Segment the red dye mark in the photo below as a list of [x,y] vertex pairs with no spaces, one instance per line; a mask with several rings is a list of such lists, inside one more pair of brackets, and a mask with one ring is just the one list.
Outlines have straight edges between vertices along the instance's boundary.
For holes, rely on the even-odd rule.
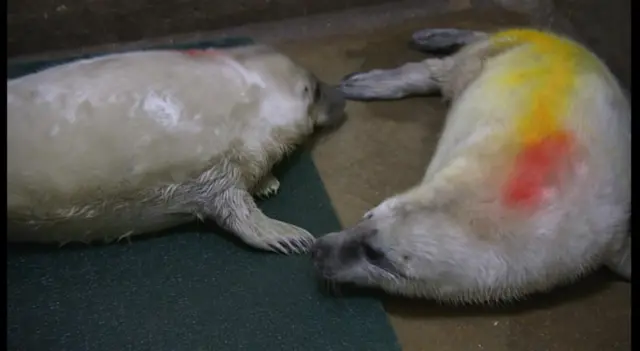
[[185,50],[183,51],[186,55],[195,57],[207,55],[208,56],[217,55],[220,53],[219,50],[211,49],[188,49],[190,50]]
[[511,174],[504,188],[503,197],[504,203],[508,206],[516,206],[520,205],[529,206],[534,206],[541,200],[543,193],[545,184],[549,178],[556,174],[563,163],[570,154],[573,144],[573,139],[571,135],[565,132],[557,132],[536,142],[525,146],[516,157],[515,164]]

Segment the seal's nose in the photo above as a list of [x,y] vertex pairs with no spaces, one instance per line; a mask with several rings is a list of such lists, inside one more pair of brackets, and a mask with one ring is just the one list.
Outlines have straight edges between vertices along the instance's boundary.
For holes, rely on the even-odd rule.
[[339,125],[344,121],[345,117],[346,100],[342,91],[335,87],[327,85],[328,84],[321,83],[322,94],[323,96],[323,101],[326,107],[326,112],[327,118],[326,122],[322,123],[323,126],[335,126]]
[[323,93],[329,104],[331,106],[334,113],[336,112],[343,111],[346,105],[346,101],[344,95],[339,88],[340,87],[330,86],[323,83]]
[[314,266],[321,271],[323,271],[332,266],[335,265],[335,248],[329,240],[325,240],[321,239],[317,240],[311,249],[311,255],[313,262]]
[[311,250],[311,254],[313,265],[317,273],[324,278],[329,279],[334,275],[334,269],[335,263],[332,256],[332,249],[331,245],[322,240],[318,240],[314,245]]
[[328,251],[327,245],[321,242],[322,241],[317,241],[314,245],[311,250],[311,256],[313,261],[317,263],[322,261],[326,256]]

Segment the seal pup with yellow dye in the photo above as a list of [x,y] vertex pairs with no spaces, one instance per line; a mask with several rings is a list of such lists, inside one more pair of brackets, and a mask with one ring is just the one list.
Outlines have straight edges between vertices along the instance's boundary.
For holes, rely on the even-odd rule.
[[343,118],[344,102],[338,91],[319,81],[312,74],[272,48],[258,45],[231,49],[176,51],[148,51],[113,54],[54,67],[7,82],[8,190],[8,242],[75,242],[110,241],[167,228],[198,218],[210,218],[254,248],[284,253],[305,252],[312,244],[315,238],[304,229],[269,218],[256,206],[252,195],[269,196],[278,190],[279,182],[269,171],[285,154],[311,134],[315,127],[338,123]]
[[527,29],[512,29],[491,34],[452,29],[437,29],[416,33],[414,42],[427,51],[464,46],[450,56],[429,59],[388,70],[376,70],[348,75],[341,83],[341,89],[350,99],[393,99],[411,95],[440,92],[452,103],[438,146],[421,183],[384,201],[370,211],[353,227],[318,238],[311,253],[320,276],[335,283],[347,283],[380,288],[390,293],[455,302],[488,302],[518,298],[568,282],[604,264],[628,279],[631,273],[631,246],[629,233],[631,164],[630,153],[630,105],[617,81],[606,66],[586,48],[567,38],[551,33]]

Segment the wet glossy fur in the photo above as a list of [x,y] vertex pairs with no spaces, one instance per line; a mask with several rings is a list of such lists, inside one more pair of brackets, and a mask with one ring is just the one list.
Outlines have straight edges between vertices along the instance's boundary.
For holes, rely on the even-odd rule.
[[311,134],[315,127],[336,122],[342,109],[340,102],[329,99],[321,84],[313,75],[284,56],[263,45],[224,50],[190,51],[148,51],[109,55],[59,66],[7,82],[8,138],[8,240],[33,242],[110,241],[163,229],[198,218],[210,218],[256,248],[281,252],[304,252],[315,239],[305,230],[267,217],[256,207],[252,195],[268,196],[276,192],[279,184],[269,171],[285,154]]

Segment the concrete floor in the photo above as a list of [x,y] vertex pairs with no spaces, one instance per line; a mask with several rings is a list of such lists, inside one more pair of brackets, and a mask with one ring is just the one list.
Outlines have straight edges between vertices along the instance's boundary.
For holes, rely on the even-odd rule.
[[[579,351],[626,350],[630,349],[630,284],[616,281],[609,272],[599,272],[573,285],[534,297],[520,304],[498,308],[458,307],[440,306],[432,302],[390,298],[385,301],[386,310],[405,351],[430,350],[474,350],[511,351],[538,350]],[[435,146],[447,108],[437,96],[398,101],[368,103],[350,102],[348,106],[349,122],[317,144],[314,153],[315,162],[343,225],[350,225],[356,222],[364,212],[392,194],[408,188],[421,178]],[[429,27],[461,27],[485,29],[524,24],[522,17],[498,12],[471,10],[409,20],[402,24],[364,33],[295,42],[279,45],[283,50],[328,82],[336,82],[346,73],[380,67],[391,67],[410,61],[419,60],[424,56],[407,48],[407,42],[413,30]]]

